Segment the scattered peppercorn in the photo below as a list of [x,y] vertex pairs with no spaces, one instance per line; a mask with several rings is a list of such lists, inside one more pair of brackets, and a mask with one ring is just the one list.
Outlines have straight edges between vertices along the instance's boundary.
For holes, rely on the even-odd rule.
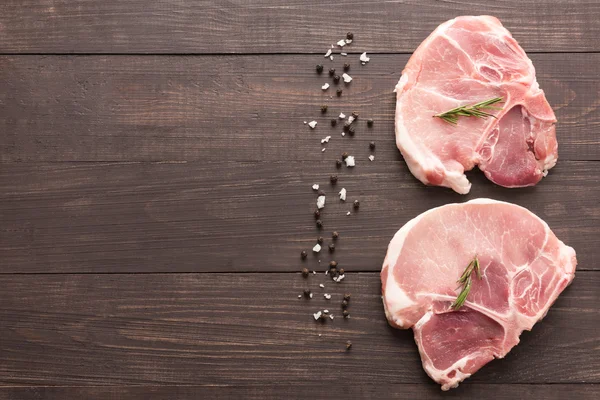
[[338,273],[337,269],[336,268],[332,268],[331,267],[330,272],[332,278],[335,277]]
[[336,231],[335,230],[332,234],[332,238],[335,240],[339,237],[339,233]]
[[316,219],[317,217],[317,220],[320,216],[320,212],[319,210],[315,210],[314,215]]
[[343,90],[341,89],[337,89],[336,92],[337,96],[340,97],[341,97]]
[[342,161],[338,159],[337,161],[336,159],[336,168],[340,168],[342,165]]
[[326,195],[324,191],[323,190],[319,190],[318,192],[318,196],[324,196]]
[[318,74],[321,74],[323,70],[323,65],[319,64],[316,66],[316,70]]
[[358,119],[359,115],[360,114],[356,111],[352,112],[352,115],[354,119]]
[[338,84],[340,80],[340,76],[339,75],[335,75],[333,78],[334,83],[337,84]]
[[305,278],[309,276],[309,270],[307,268],[303,268],[302,271],[303,278],[304,276]]
[[335,70],[336,69],[333,68],[329,69],[329,74],[330,76],[334,76],[335,74]]
[[330,177],[330,181],[332,185],[335,185],[336,184],[338,179],[337,175],[331,175]]
[[349,153],[348,152],[344,152],[343,154],[342,152],[342,160],[345,160],[349,155]]
[[353,204],[354,208],[357,209],[359,208],[360,204],[361,203],[357,200],[355,200]]
[[342,275],[343,275],[345,271],[344,270],[342,267],[338,272]]
[[332,242],[328,247],[329,247],[329,251],[332,252],[336,251],[335,250],[335,246]]
[[349,350],[350,350],[352,346],[352,342],[351,341],[347,341],[346,344],[346,349]]
[[346,36],[347,39],[352,40],[353,40],[353,34],[352,32],[348,32]]
[[337,124],[337,119],[333,118],[332,120],[331,118],[331,126],[336,126]]
[[321,220],[319,219],[317,219],[316,224],[316,225],[320,230],[323,226],[323,224]]
[[301,257],[302,259],[306,259],[307,257],[307,253],[306,251],[302,251],[301,253]]
[[332,260],[333,261],[330,261],[329,267],[332,268],[336,268],[338,264],[336,261]]
[[349,63],[345,63],[343,69],[344,67],[344,71],[349,71],[350,68],[350,64]]
[[344,295],[343,299],[349,302],[351,297],[351,295],[349,294],[344,294]]
[[328,106],[326,105],[322,105],[321,107],[321,111],[322,113],[326,113],[327,112]]
[[323,237],[318,237],[317,242],[319,244],[323,244],[324,240]]
[[351,125],[351,123],[349,122],[345,122],[344,124],[343,131],[347,133],[349,132]]
[[309,298],[310,298],[311,292],[309,289],[304,289],[304,292],[303,290],[304,297]]
[[376,149],[375,148],[375,142],[370,142],[369,144],[369,148],[372,150]]
[[342,308],[344,308],[344,309],[348,307],[348,302],[347,300],[343,300],[341,304]]
[[348,133],[352,136],[354,136],[355,132],[355,127],[354,125],[350,125],[349,130],[348,128]]
[[350,315],[348,310],[344,310],[342,314],[344,318],[348,318],[349,316]]
[[370,127],[374,126],[373,125],[373,119],[368,119],[367,121],[367,125]]
[[319,321],[324,322],[326,320],[327,316],[327,315],[324,314],[326,313],[321,313],[321,315],[319,317]]

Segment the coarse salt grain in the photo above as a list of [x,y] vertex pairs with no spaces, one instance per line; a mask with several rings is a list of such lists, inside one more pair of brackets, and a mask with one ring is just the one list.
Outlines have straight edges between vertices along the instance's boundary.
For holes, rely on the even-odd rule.
[[313,296],[313,293],[312,292],[309,294],[309,298],[311,298],[312,300]]
[[347,53],[343,52],[339,54],[342,56],[347,56]]
[[316,271],[312,270],[314,271],[312,271],[313,275],[316,275]]
[[325,204],[325,196],[319,196],[317,199],[317,205],[318,209],[320,209],[324,208]]
[[345,114],[341,113],[340,112],[339,119],[345,119],[346,118]]
[[304,124],[307,124],[307,121],[303,121]]
[[329,48],[328,50],[324,56],[326,58],[330,56],[332,52],[331,48],[330,50]]
[[342,131],[341,134],[342,138],[343,137],[345,136],[345,132]]
[[346,199],[347,190],[344,188],[343,187],[339,193],[340,200],[345,201]]
[[298,298],[301,298],[302,296],[303,295],[298,295]]
[[320,252],[321,248],[322,247],[318,244],[317,244],[313,247],[312,251],[313,249],[313,252],[317,253]]
[[322,313],[323,312],[319,311],[318,312],[313,314],[313,316],[315,320],[319,320],[320,316],[321,318]]
[[324,285],[323,284],[319,284],[320,289],[321,288],[324,288]]
[[345,39],[346,44],[348,44],[352,43],[352,39]]
[[325,293],[324,296],[327,300],[331,299],[331,294]]
[[360,61],[363,63],[366,63],[370,61],[370,59],[371,58],[367,57],[367,53],[365,52],[363,53],[362,53],[360,57]]
[[322,150],[320,151],[325,152],[326,148],[322,148]]
[[375,158],[374,155],[371,155],[368,157],[370,161],[374,161]]
[[328,275],[328,271],[329,270],[325,271],[325,275]]
[[339,283],[340,282],[345,278],[345,275],[343,274],[333,278],[333,280]]
[[352,124],[351,123],[355,120],[355,117],[351,115],[348,119],[348,123]]
[[322,145],[324,143],[328,143],[331,138],[331,136],[327,136],[321,140]]
[[326,309],[324,310],[323,311],[324,314],[329,314],[329,310]]
[[319,184],[313,184],[312,187],[313,190],[318,190],[319,188]]
[[311,127],[310,128],[314,129],[316,127],[317,123],[317,121],[313,121],[315,120],[312,121],[307,124]]
[[[349,210],[346,215],[349,216],[351,215],[351,213]],[[335,279],[335,278],[334,277],[334,279]]]
[[334,318],[333,314],[330,314],[329,317],[332,321]]
[[347,168],[348,167],[354,167],[355,165],[355,160],[354,156],[348,156],[345,160]]
[[343,47],[347,44],[345,40],[343,39],[337,42],[337,44],[338,46]]
[[330,57],[331,62],[332,61],[333,61],[334,58],[332,54]]
[[321,90],[326,90],[330,87],[329,83],[325,83],[321,88],[323,89]]
[[352,81],[352,77],[345,73],[342,76],[343,79],[345,83],[350,83]]

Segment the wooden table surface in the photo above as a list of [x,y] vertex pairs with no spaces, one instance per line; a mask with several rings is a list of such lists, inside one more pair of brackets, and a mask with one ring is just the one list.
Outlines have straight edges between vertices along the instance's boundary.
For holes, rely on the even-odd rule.
[[[589,399],[600,398],[600,2],[594,0],[388,1],[253,0],[247,1],[170,0],[159,2],[136,0],[5,0],[0,3],[0,399],[399,398]],[[455,390],[445,393],[423,373],[411,332],[389,328],[381,306],[379,271],[390,237],[408,220],[431,207],[486,196],[525,206],[547,221],[558,237],[578,251],[577,276],[542,321],[502,360],[493,361]],[[442,21],[463,14],[497,15],[532,58],[540,83],[557,114],[560,161],[547,177],[534,188],[508,190],[489,183],[480,172],[469,173],[474,188],[464,197],[446,189],[426,187],[412,177],[394,144],[394,87],[411,52]],[[340,169],[338,188],[347,187],[349,200],[361,199],[360,212],[345,216],[350,206],[330,199],[325,209],[323,237],[335,229],[341,234],[334,257],[347,272],[347,280],[335,285],[323,273],[331,254],[300,260],[300,250],[310,251],[318,234],[312,214],[316,198],[310,186],[317,181],[331,197],[338,191],[327,182],[342,151],[357,155],[357,167]],[[328,77],[314,74],[317,62],[340,69],[349,61],[354,80],[339,98],[319,89]],[[354,138],[343,138],[328,124],[330,117],[355,110],[376,120],[372,130],[361,125]],[[351,292],[351,319],[314,323],[311,312],[328,307],[339,318],[342,293]],[[349,30],[356,34],[347,58],[323,59],[323,53]],[[304,280],[299,272],[304,265],[321,273]],[[296,298],[308,286],[317,295],[310,301]],[[375,162],[367,161],[369,141],[376,141]],[[368,50],[372,62],[361,67],[357,55]],[[317,130],[310,130],[302,121],[318,120]],[[333,135],[322,153],[320,138]],[[321,116],[319,106],[329,104],[328,114]],[[345,351],[346,340],[354,342],[351,351]]]

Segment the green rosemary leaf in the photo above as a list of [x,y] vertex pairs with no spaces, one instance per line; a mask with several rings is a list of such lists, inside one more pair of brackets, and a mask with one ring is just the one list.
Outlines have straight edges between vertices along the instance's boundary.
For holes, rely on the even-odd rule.
[[462,287],[461,291],[451,306],[455,310],[457,310],[464,305],[471,288],[472,282],[471,276],[474,270],[478,279],[482,279],[479,262],[477,256],[475,256],[465,269],[465,270],[457,282],[460,284],[458,288]]
[[493,104],[504,102],[502,97],[497,97],[477,103],[473,105],[467,105],[455,108],[445,112],[433,116],[441,119],[453,125],[457,125],[459,116],[469,117],[473,116],[474,117],[485,119],[489,117],[497,118],[492,114],[483,110],[500,110],[503,108],[492,107]]

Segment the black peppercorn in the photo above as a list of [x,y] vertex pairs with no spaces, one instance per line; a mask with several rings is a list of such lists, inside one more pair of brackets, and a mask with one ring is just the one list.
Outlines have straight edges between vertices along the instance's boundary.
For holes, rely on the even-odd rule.
[[337,175],[331,175],[330,177],[330,181],[332,185],[335,185],[336,184],[338,179]]
[[336,268],[338,264],[336,261],[331,261],[329,265],[330,268]]
[[345,63],[343,68],[345,72],[346,71],[349,71],[350,67],[350,64],[349,63]]
[[317,219],[316,224],[316,225],[320,230],[323,226],[323,224],[321,220],[319,219]]
[[344,152],[343,154],[342,152],[342,159],[345,160],[349,155],[349,153],[348,152]]
[[357,209],[359,208],[360,204],[361,203],[357,200],[355,200],[353,204],[354,208]]
[[316,219],[317,217],[317,220],[320,216],[320,212],[319,210],[315,210],[314,215]]
[[336,160],[336,168],[340,168],[342,165],[342,161],[340,160]]
[[351,341],[347,341],[346,344],[346,349],[349,350],[350,350],[352,346],[352,342]]
[[343,131],[347,133],[349,132],[351,125],[351,123],[347,122],[344,123]]
[[334,83],[337,84],[338,84],[340,80],[340,76],[339,75],[335,75],[333,78]]
[[329,251],[332,252],[336,251],[335,250],[335,246],[332,242],[328,247],[329,247]]
[[302,251],[301,253],[301,257],[302,259],[306,259],[307,257],[307,253],[306,251]]
[[344,318],[348,318],[349,316],[350,315],[348,310],[344,310],[342,314]]
[[324,191],[323,190],[319,190],[318,192],[318,196],[324,196],[326,195]]
[[309,270],[307,268],[303,268],[302,271],[303,278],[304,276],[305,278],[308,277],[309,273]]
[[344,270],[342,267],[338,272],[342,275],[343,275],[345,271]]
[[323,244],[324,240],[323,237],[318,237],[317,239],[317,243],[319,244]]
[[374,126],[373,125],[373,119],[368,119],[367,121],[367,125],[370,127]]
[[355,132],[355,127],[354,125],[350,125],[350,127],[348,129],[348,133],[352,136],[354,136]]
[[328,106],[326,105],[322,105],[321,107],[321,111],[322,113],[326,113],[327,112]]
[[316,70],[318,74],[322,73],[323,69],[323,65],[319,64],[316,66]]
[[344,309],[348,307],[348,301],[344,300],[343,300],[341,304],[342,308],[344,308]]
[[332,278],[336,276],[338,273],[337,269],[335,268],[331,268],[330,271],[329,271]]
[[336,69],[333,68],[329,69],[329,74],[330,76],[334,76],[335,74],[335,70]]
[[343,299],[347,301],[349,301],[351,297],[351,295],[349,294],[344,294],[344,295]]
[[375,142],[370,142],[369,144],[369,148],[372,150],[376,149],[375,148]]
[[353,113],[352,111],[352,116],[354,119],[358,119],[359,115],[359,113],[355,111]]
[[339,233],[336,231],[335,230],[332,234],[332,238],[335,240],[339,237]]
[[331,126],[336,126],[337,124],[337,119],[333,118],[332,120],[331,118]]
[[342,94],[343,90],[341,89],[337,89],[336,92],[336,93],[339,98]]
[[352,32],[348,32],[346,36],[347,39],[349,40],[353,40],[353,34]]
[[310,298],[311,292],[309,289],[304,289],[304,292],[303,290],[304,297],[309,298]]

